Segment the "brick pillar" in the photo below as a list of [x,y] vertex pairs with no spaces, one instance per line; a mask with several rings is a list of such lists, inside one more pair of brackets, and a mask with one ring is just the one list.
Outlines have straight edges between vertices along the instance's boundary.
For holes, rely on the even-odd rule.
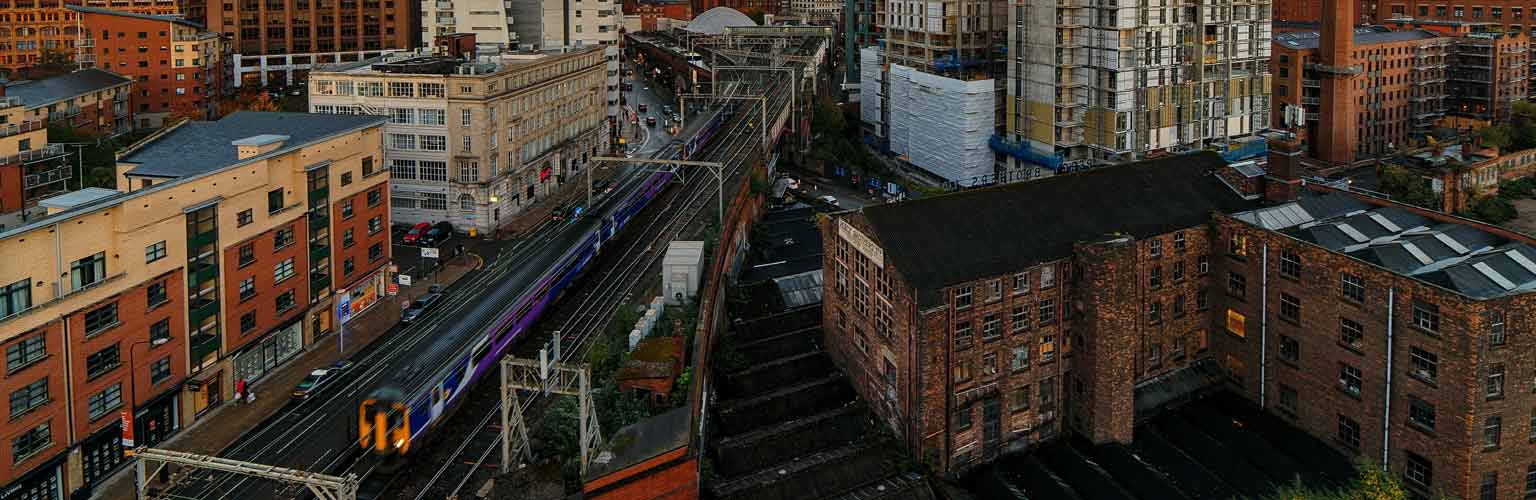
[[1267,174],[1264,180],[1264,199],[1272,203],[1282,203],[1294,201],[1300,196],[1300,157],[1304,148],[1295,139],[1271,139],[1268,145],[1268,161]]
[[1355,0],[1324,0],[1323,29],[1318,53],[1319,63],[1316,69],[1321,81],[1321,113],[1319,117],[1316,152],[1319,159],[1331,164],[1353,163],[1357,140],[1358,105],[1352,87],[1354,76],[1360,72],[1360,68],[1351,66],[1352,57]]
[[[1069,306],[1084,305],[1079,325],[1084,345],[1075,346],[1074,383],[1080,380],[1085,390],[1080,398],[1075,396],[1071,410],[1085,423],[1084,431],[1094,444],[1112,442],[1131,443],[1135,418],[1134,393],[1136,358],[1141,349],[1139,322],[1143,308],[1140,298],[1134,239],[1127,237],[1114,237],[1103,241],[1075,244],[1076,261],[1081,267],[1079,299]],[[1065,391],[1072,385],[1063,385]]]

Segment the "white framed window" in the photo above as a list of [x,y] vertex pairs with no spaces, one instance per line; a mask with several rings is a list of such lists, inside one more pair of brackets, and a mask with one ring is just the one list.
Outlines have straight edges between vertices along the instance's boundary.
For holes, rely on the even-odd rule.
[[471,109],[461,109],[461,127],[471,127],[473,114]]
[[458,163],[458,172],[459,182],[468,183],[479,182],[478,162],[473,160],[460,160]]
[[414,97],[414,84],[411,82],[389,82],[389,95],[392,97]]
[[395,124],[411,125],[415,124],[415,108],[390,108],[390,123]]
[[447,210],[447,193],[421,193],[421,197],[420,208],[430,210]]
[[445,125],[445,113],[443,110],[435,109],[419,109],[420,125],[439,126]]
[[435,161],[423,160],[419,162],[419,168],[420,180],[427,181],[438,181],[440,182],[447,181],[447,163],[443,161]]
[[413,180],[417,178],[417,163],[415,160],[403,159],[395,159],[391,161],[391,177],[395,179],[402,179]]
[[472,151],[472,137],[468,135],[461,136],[462,141],[461,148],[463,152],[468,153]]
[[392,134],[389,134],[389,148],[399,150],[414,150],[417,148],[416,141],[416,136],[411,134]]
[[428,135],[420,135],[421,149],[427,151],[446,151],[446,136]]
[[440,98],[445,96],[445,86],[441,83],[421,83],[419,88],[420,96],[429,98],[432,97]]

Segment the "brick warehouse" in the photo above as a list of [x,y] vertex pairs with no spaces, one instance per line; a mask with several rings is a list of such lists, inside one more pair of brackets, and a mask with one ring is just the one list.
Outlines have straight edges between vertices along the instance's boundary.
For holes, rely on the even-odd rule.
[[[1536,365],[1513,354],[1527,351],[1536,307],[1536,247],[1531,237],[1294,178],[1295,149],[1277,143],[1271,154],[1271,172],[1256,183],[1233,183],[1221,158],[1208,153],[1146,161],[1041,182],[997,187],[841,214],[825,224],[827,282],[825,323],[831,353],[911,451],[943,470],[957,471],[1006,451],[1024,449],[1070,429],[1094,442],[1130,442],[1136,425],[1179,396],[1222,388],[1233,390],[1349,455],[1386,462],[1415,491],[1467,497],[1487,491],[1495,498],[1522,498],[1536,472],[1536,455],[1518,446],[1500,447],[1506,425],[1536,437],[1530,382],[1536,381]],[[1009,215],[1048,205],[1058,216],[1036,222]],[[1212,388],[1198,375],[1214,364],[1227,376]]]

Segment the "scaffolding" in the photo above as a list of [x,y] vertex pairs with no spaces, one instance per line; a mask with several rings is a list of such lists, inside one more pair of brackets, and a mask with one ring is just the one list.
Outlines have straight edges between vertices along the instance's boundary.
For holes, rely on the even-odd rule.
[[[319,500],[356,500],[359,480],[355,474],[340,477],[294,469],[253,463],[217,457],[144,447],[134,449],[134,455],[139,459],[135,462],[136,498],[152,498],[146,495],[148,484],[147,478],[159,474],[169,465],[173,464],[181,466],[242,475],[278,481],[288,484],[303,486]],[[152,474],[146,474],[150,462],[159,463]]]

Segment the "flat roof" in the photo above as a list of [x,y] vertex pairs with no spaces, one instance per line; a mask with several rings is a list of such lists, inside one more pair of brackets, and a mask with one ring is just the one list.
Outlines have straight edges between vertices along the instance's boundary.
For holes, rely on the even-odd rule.
[[1432,219],[1402,207],[1373,205],[1342,192],[1318,192],[1308,190],[1295,202],[1234,214],[1236,218],[1263,228],[1280,232],[1366,262],[1478,299],[1487,299],[1536,291],[1536,247],[1495,234],[1468,222]]
[[65,193],[43,199],[38,202],[39,206],[52,209],[68,209],[119,194],[116,190],[94,187],[89,187],[82,189]]
[[207,30],[204,25],[187,20],[180,16],[158,15],[144,14],[103,8],[74,5],[65,5],[65,8],[79,12],[111,15],[134,18],[158,21],[166,21],[185,26],[196,28],[200,30]]
[[28,80],[5,83],[4,92],[7,97],[18,97],[27,108],[36,108],[71,99],[83,95],[123,85],[131,85],[133,79],[97,68],[91,68],[40,80]]
[[299,147],[331,138],[336,135],[383,123],[388,119],[382,116],[293,113],[283,112],[253,112],[241,111],[212,122],[190,122],[120,158],[118,162],[137,164],[126,174],[132,176],[179,178],[215,171],[259,157],[240,159],[234,143],[261,137],[287,137],[286,143],[279,150]]
[[886,255],[928,306],[937,298],[932,296],[938,289],[980,278],[1010,273],[1071,255],[1075,242],[1099,240],[1115,234],[1146,237],[1201,225],[1209,221],[1212,212],[1232,213],[1257,208],[1258,203],[1242,199],[1214,174],[1228,163],[1215,152],[1206,151],[1129,163],[1034,181],[996,186],[897,203],[869,206],[861,209]]
[[[1354,44],[1358,46],[1437,38],[1441,35],[1423,30],[1399,31],[1384,30],[1379,28],[1362,27],[1355,29]],[[1314,49],[1320,46],[1320,34],[1314,30],[1309,32],[1290,32],[1276,33],[1273,38],[1273,43],[1281,45],[1291,49]]]

